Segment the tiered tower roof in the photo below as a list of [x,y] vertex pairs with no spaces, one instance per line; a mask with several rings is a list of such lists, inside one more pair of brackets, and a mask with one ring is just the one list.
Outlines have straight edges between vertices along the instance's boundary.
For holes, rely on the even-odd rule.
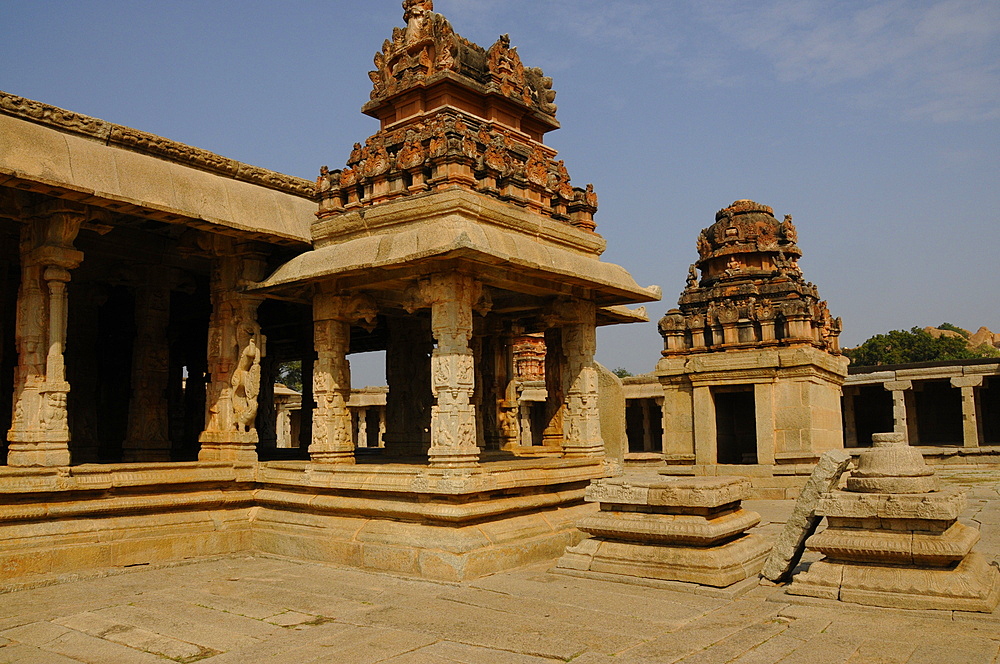
[[790,214],[778,222],[771,207],[748,200],[738,200],[715,215],[716,222],[700,232],[697,244],[699,259],[690,267],[686,287],[679,299],[679,308],[670,310],[660,321],[660,332],[665,341],[664,355],[727,350],[735,348],[786,345],[811,345],[839,356],[838,336],[841,330],[841,320],[830,315],[826,302],[820,300],[816,285],[805,281],[796,261],[803,255],[797,244],[797,233]]

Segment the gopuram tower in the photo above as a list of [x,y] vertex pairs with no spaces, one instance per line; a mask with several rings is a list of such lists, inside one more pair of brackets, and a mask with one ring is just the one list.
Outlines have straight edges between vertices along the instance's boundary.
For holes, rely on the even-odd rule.
[[[353,148],[343,169],[322,168],[316,184],[317,214],[311,229],[313,249],[288,261],[253,289],[260,295],[312,302],[315,357],[311,395],[303,395],[304,410],[312,406],[311,472],[331,475],[332,486],[363,487],[363,514],[383,513],[419,524],[420,550],[446,551],[455,578],[523,563],[534,557],[559,553],[578,533],[567,520],[580,507],[586,482],[607,473],[598,406],[598,373],[594,363],[596,325],[646,319],[620,305],[660,299],[658,287],[641,288],[622,267],[600,261],[606,242],[594,230],[597,199],[592,186],[574,187],[555,150],[542,143],[545,134],[558,127],[551,80],[538,69],[525,66],[505,35],[487,50],[459,36],[428,0],[403,2],[405,28],[396,28],[375,56],[371,99],[361,110],[380,121],[380,130]],[[384,349],[388,385],[386,427],[379,463],[357,466],[347,402],[351,392],[349,353]],[[533,333],[545,341],[544,435],[540,445],[521,435],[514,353],[515,341]],[[498,523],[558,511],[567,514],[502,553],[480,539],[483,520]],[[400,540],[397,553],[411,557],[414,548]],[[430,562],[417,574],[439,575]]]
[[778,222],[771,207],[740,199],[717,213],[714,224],[700,232],[697,243],[698,261],[690,267],[686,286],[679,299],[679,308],[669,310],[658,324],[665,346],[655,372],[664,390],[664,436],[668,463],[707,466],[718,464],[759,464],[783,473],[816,461],[823,451],[842,447],[840,395],[848,364],[838,347],[841,319],[832,317],[814,284],[805,281],[796,261],[802,256],[790,215]]

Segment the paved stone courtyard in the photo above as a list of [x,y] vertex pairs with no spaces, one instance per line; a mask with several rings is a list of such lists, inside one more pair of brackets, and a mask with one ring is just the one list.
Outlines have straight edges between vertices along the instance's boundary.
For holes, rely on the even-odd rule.
[[[306,662],[425,664],[467,663],[530,664],[571,661],[577,664],[622,662],[867,664],[971,664],[1000,662],[1000,615],[937,611],[906,611],[844,605],[822,600],[790,601],[778,587],[758,586],[734,600],[677,590],[570,577],[550,573],[551,564],[532,566],[459,585],[445,584],[263,557],[231,556],[156,568],[140,568],[19,589],[8,587],[0,597],[0,663],[70,664],[76,662],[117,664],[179,662],[235,663]],[[941,472],[942,480],[971,488],[966,519],[983,529],[979,549],[995,559],[1000,552],[1000,471],[954,470]],[[792,507],[792,501],[746,501],[746,506],[762,513],[761,535],[774,536]]]

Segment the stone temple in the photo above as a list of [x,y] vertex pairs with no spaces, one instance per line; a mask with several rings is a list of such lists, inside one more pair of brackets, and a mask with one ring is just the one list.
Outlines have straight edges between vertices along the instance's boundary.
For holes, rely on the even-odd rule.
[[[0,475],[0,569],[4,578],[180,559],[198,555],[253,551],[449,580],[470,578],[541,558],[554,558],[582,536],[572,523],[593,509],[582,501],[588,481],[609,474],[600,420],[595,326],[645,319],[622,305],[658,300],[659,288],[638,286],[623,268],[599,260],[606,243],[595,231],[596,196],[592,186],[576,187],[543,136],[558,127],[551,79],[523,63],[505,35],[487,49],[461,38],[428,1],[406,0],[404,20],[376,55],[371,98],[362,110],[379,121],[378,131],[348,151],[345,168],[322,168],[316,184],[260,169],[161,138],[0,92],[0,397],[8,445]],[[388,386],[381,446],[356,455],[351,415],[350,353],[384,349]],[[545,340],[545,380],[532,407],[545,436],[521,437],[513,358],[514,341],[532,335]],[[273,381],[280,363],[301,360],[305,379],[296,445],[278,442]]]
[[658,322],[665,349],[654,373],[662,388],[664,453],[668,464],[699,467],[749,464],[794,467],[814,464],[824,451],[842,447],[840,394],[848,363],[839,350],[840,319],[832,317],[814,284],[805,281],[797,262],[801,254],[790,215],[778,222],[769,206],[740,199],[716,214],[714,223],[697,236],[698,261],[692,265],[677,309],[672,309]]

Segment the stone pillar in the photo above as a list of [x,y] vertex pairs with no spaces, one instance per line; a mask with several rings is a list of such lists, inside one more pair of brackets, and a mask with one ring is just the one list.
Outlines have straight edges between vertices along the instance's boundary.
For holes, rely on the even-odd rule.
[[358,446],[364,447],[368,447],[367,408],[364,405],[357,410],[357,432]]
[[951,378],[951,386],[961,389],[962,403],[963,446],[967,448],[979,447],[982,436],[982,424],[979,420],[977,410],[976,388],[981,387],[983,383],[983,376],[962,376]]
[[566,408],[564,422],[564,457],[604,457],[604,445],[601,433],[598,405],[598,374],[594,364],[594,354],[596,350],[596,308],[593,302],[577,300],[565,303],[561,310],[562,317],[565,322],[562,328],[562,342],[565,364]]
[[661,432],[658,451],[665,454],[667,453],[667,444],[666,415],[665,401],[664,397],[654,397],[653,402],[660,410],[660,418]]
[[171,457],[171,442],[169,438],[167,389],[169,380],[169,343],[167,335],[170,313],[170,299],[169,280],[157,270],[148,269],[135,289],[135,311],[136,333],[132,356],[131,373],[132,392],[129,407],[126,435],[123,445],[123,462],[169,461]]
[[385,406],[380,406],[378,409],[378,428],[377,447],[382,448],[386,445],[384,440],[386,428],[386,410]]
[[[916,444],[916,436],[910,437],[911,429],[915,432],[915,411],[911,416],[908,412],[909,400],[905,397],[908,391],[912,396],[912,381],[888,381],[882,384],[885,389],[892,392],[893,402],[893,431],[907,436],[909,444]],[[913,421],[911,428],[910,424],[911,418]]]
[[240,243],[218,236],[210,236],[214,253],[211,287],[212,312],[209,327],[208,356],[208,382],[206,392],[206,426],[199,438],[201,448],[198,457],[199,461],[229,461],[252,462],[257,460],[256,447],[259,438],[255,427],[261,371],[261,360],[266,351],[265,338],[256,319],[256,311],[263,298],[248,296],[241,291],[246,284],[263,278],[266,267],[264,254],[256,251],[251,243]]
[[755,418],[757,449],[757,464],[770,465],[775,463],[776,442],[775,437],[775,422],[774,389],[773,383],[756,383],[754,387]]
[[327,289],[315,294],[313,301],[314,329],[314,342],[317,358],[314,365],[313,394],[316,405],[312,420],[312,442],[308,449],[311,460],[316,463],[354,464],[354,444],[352,420],[348,404],[351,394],[350,366],[347,357],[350,347],[350,323],[363,319],[373,324],[376,316],[375,302],[368,296],[335,295]]
[[431,465],[451,467],[476,465],[479,457],[474,406],[471,402],[475,388],[474,356],[470,344],[473,332],[472,307],[481,294],[481,286],[470,277],[460,274],[435,274],[421,284],[424,297],[431,307],[431,321],[432,333],[437,343],[431,357],[432,392],[435,399],[431,412],[431,445],[428,454]]
[[663,452],[674,460],[693,460],[695,451],[694,418],[692,388],[690,380],[685,376],[662,376],[660,381],[663,392],[662,402]]
[[693,388],[694,433],[695,455],[695,463],[699,465],[708,465],[715,464],[717,460],[717,438],[714,400],[709,386],[698,386]]
[[532,428],[530,415],[531,409],[527,402],[520,402],[518,410],[519,420],[519,435],[520,445],[526,447],[532,446],[533,442]]
[[545,427],[542,433],[542,446],[561,449],[564,441],[563,424],[565,413],[564,388],[563,377],[565,362],[565,357],[562,346],[562,329],[557,327],[549,327],[544,334],[544,338],[546,351],[544,361],[544,374],[546,394],[546,401],[541,407],[545,409]]
[[15,371],[12,425],[7,437],[9,442],[7,463],[11,466],[64,466],[70,463],[67,399],[70,387],[65,375],[64,353],[68,309],[67,288],[71,270],[79,265],[84,255],[71,246],[85,217],[83,206],[61,201],[55,201],[37,211],[22,228],[20,241],[21,277],[16,316],[16,343],[18,351],[18,365]]

